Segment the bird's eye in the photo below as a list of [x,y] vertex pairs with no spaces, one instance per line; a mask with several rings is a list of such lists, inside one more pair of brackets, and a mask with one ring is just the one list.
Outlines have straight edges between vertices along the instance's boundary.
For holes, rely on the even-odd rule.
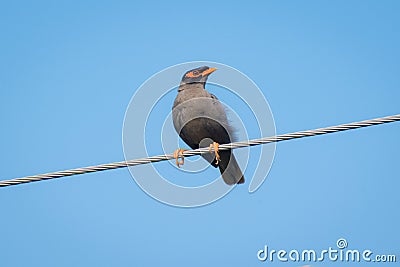
[[192,72],[194,76],[195,76],[199,75],[199,71],[196,70]]

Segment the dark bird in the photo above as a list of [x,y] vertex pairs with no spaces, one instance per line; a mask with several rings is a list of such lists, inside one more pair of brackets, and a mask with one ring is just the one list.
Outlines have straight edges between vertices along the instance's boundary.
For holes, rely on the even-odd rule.
[[[233,128],[229,125],[226,113],[224,108],[215,95],[208,92],[205,87],[208,76],[217,69],[204,66],[186,72],[182,78],[172,110],[173,121],[175,129],[184,142],[193,149],[204,147],[210,147],[210,152],[202,155],[213,166],[219,169],[226,184],[231,185],[244,183],[244,177],[234,156],[232,150],[218,150],[219,144],[231,143],[233,139]],[[183,149],[177,149],[174,154],[177,165],[183,164]],[[212,148],[214,148],[214,154],[210,153]]]

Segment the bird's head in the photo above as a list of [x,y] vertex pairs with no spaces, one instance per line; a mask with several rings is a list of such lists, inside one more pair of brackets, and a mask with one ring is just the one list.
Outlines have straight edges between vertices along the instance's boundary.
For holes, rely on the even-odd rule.
[[203,66],[203,67],[196,68],[188,71],[183,75],[182,79],[181,84],[202,83],[205,84],[209,75],[216,70],[218,69],[214,68],[211,68],[207,66]]

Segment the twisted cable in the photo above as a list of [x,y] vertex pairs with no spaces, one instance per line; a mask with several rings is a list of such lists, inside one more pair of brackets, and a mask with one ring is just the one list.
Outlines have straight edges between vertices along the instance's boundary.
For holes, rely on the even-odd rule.
[[[219,150],[223,150],[240,148],[265,144],[307,137],[344,131],[376,125],[394,122],[400,120],[400,114],[378,118],[356,122],[334,126],[285,134],[238,142],[227,144],[222,144],[219,146]],[[133,166],[173,159],[173,154],[167,154],[165,155],[161,155],[124,161],[73,169],[42,174],[0,181],[0,187],[4,187],[27,183],[52,179],[94,172],[96,172]],[[183,152],[184,157],[187,157],[209,153],[209,148],[200,148],[193,150],[188,150]]]

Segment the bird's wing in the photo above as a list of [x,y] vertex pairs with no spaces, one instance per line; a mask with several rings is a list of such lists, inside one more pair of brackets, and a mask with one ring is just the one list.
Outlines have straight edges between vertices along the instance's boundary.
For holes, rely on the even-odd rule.
[[210,93],[209,93],[211,98],[215,99],[219,101],[218,99],[214,94]]
[[215,107],[219,115],[218,117],[218,121],[221,122],[222,125],[226,131],[227,131],[230,138],[229,137],[229,142],[237,140],[236,139],[235,129],[230,125],[227,115],[227,111],[226,109],[219,100],[214,94],[207,92],[209,93],[209,97],[213,99]]

